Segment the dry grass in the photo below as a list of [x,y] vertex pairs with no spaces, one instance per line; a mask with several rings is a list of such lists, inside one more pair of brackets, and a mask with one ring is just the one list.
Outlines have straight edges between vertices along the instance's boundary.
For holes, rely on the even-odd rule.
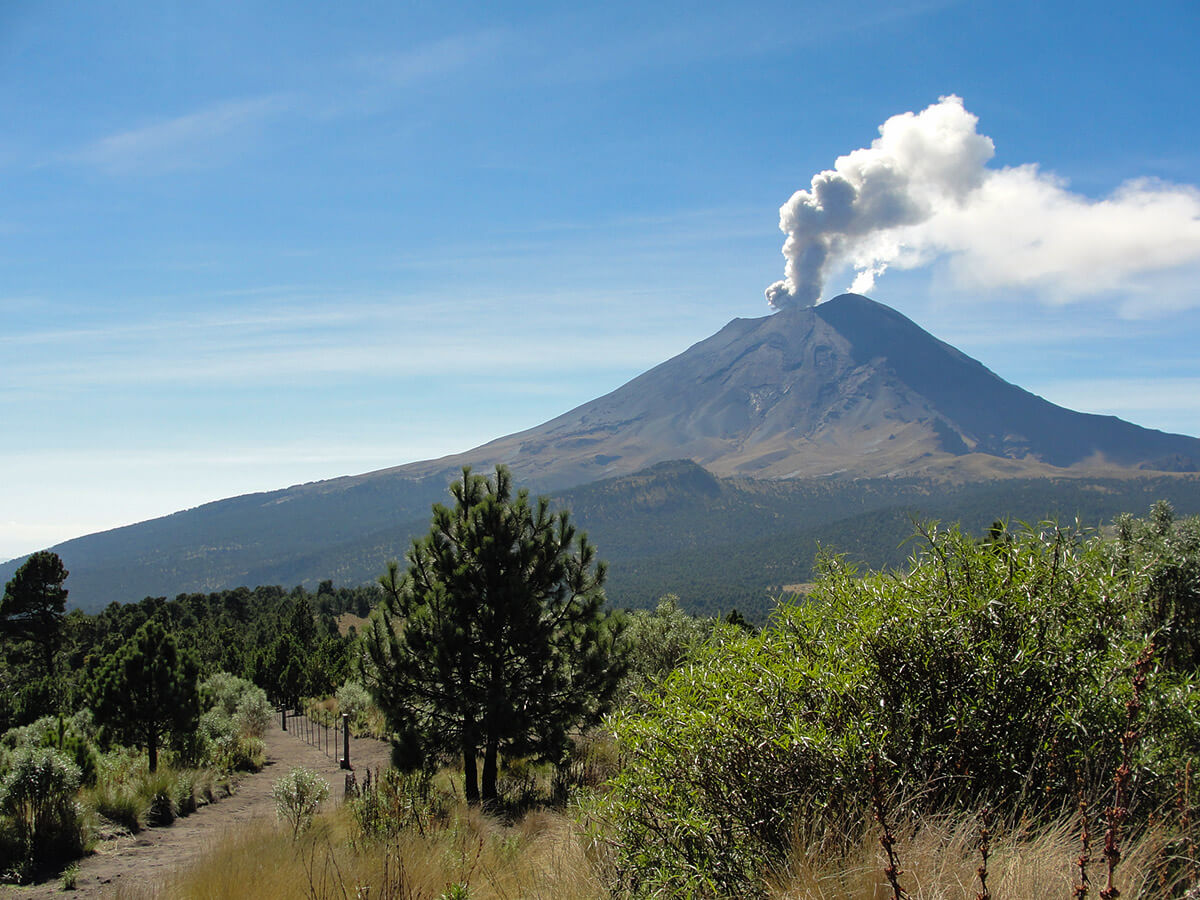
[[357,633],[361,633],[370,619],[367,617],[361,617],[350,612],[346,612],[338,616],[336,621],[340,636],[346,636],[353,625]]
[[[1078,875],[1079,836],[1077,822],[1068,820],[1058,824],[1029,831],[1016,827],[993,826],[988,863],[988,888],[993,897],[1008,900],[1035,900],[1071,897]],[[970,816],[910,823],[894,829],[897,839],[895,847],[902,873],[898,879],[907,896],[917,900],[959,900],[976,897],[979,890],[979,822]],[[820,842],[799,836],[789,863],[771,879],[770,896],[776,900],[883,900],[893,895],[884,873],[886,860],[876,828],[869,828],[850,852],[834,854],[821,851]],[[1163,897],[1157,878],[1163,837],[1153,830],[1128,843],[1115,878],[1123,899]],[[1091,864],[1092,897],[1098,897],[1103,881],[1101,860]]]
[[391,843],[355,851],[349,844],[349,820],[341,810],[323,817],[295,844],[289,832],[268,822],[254,823],[224,837],[209,853],[153,891],[120,893],[127,900],[150,897],[189,900],[254,897],[266,900],[301,897],[385,900],[437,900],[457,885],[467,889],[470,900],[515,900],[519,898],[598,898],[609,897],[586,854],[575,826],[563,814],[534,812],[512,827],[464,807],[442,828],[423,835],[409,831]]
[[[463,895],[475,900],[595,900],[617,896],[603,874],[603,862],[590,857],[578,827],[564,814],[536,810],[512,827],[461,806],[444,826],[423,835],[411,830],[388,844],[352,849],[349,819],[343,809],[323,817],[295,844],[287,830],[267,821],[250,824],[225,836],[201,859],[152,890],[122,890],[117,896],[126,900],[219,900],[223,898],[377,900],[435,900]],[[847,852],[828,852],[828,841],[808,838],[799,830],[791,861],[769,880],[767,894],[774,900],[883,900],[892,896],[876,826],[870,826]],[[978,896],[978,822],[971,817],[910,822],[894,828],[905,896],[917,900],[959,900]],[[1077,878],[1078,832],[1074,821],[1032,831],[994,826],[988,868],[991,897],[1013,900],[1070,897]],[[1152,831],[1129,843],[1116,880],[1125,899],[1163,897],[1157,878],[1161,837]],[[1098,897],[1102,882],[1101,863],[1093,863],[1091,897]]]

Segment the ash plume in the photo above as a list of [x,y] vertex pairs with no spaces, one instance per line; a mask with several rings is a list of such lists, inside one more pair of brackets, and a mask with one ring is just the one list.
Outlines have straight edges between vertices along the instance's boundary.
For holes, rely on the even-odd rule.
[[1063,180],[1029,165],[992,170],[987,165],[995,153],[992,139],[977,132],[978,118],[966,110],[962,99],[951,94],[918,113],[907,112],[887,119],[871,145],[837,158],[834,168],[815,174],[808,189],[799,190],[780,208],[780,228],[784,233],[785,278],[767,288],[766,297],[771,308],[819,303],[827,280],[838,271],[854,270],[850,291],[868,292],[888,268],[911,269],[936,263],[946,265],[956,285],[984,290],[1020,287],[1055,303],[1115,291],[1144,292],[1147,276],[1200,265],[1200,193],[1195,188],[1142,179],[1126,182],[1106,198],[1094,200],[1070,191]]

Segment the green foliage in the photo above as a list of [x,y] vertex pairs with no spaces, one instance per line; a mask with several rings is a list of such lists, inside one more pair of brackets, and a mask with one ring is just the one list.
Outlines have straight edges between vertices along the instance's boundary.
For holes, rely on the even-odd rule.
[[[363,678],[395,734],[397,762],[415,769],[439,753],[458,753],[463,758],[467,799],[476,802],[497,800],[498,753],[559,759],[566,751],[568,729],[597,721],[609,703],[621,671],[620,618],[602,613],[604,568],[584,536],[577,534],[565,510],[553,515],[545,498],[532,503],[526,490],[514,494],[509,470],[499,466],[493,479],[472,475],[468,468],[452,487],[455,508],[435,505],[431,532],[412,546],[405,575],[394,561],[381,581],[386,604],[373,620],[365,642],[370,659]],[[482,779],[475,768],[477,756],[483,755]]]
[[60,889],[63,891],[76,891],[79,868],[77,863],[72,863],[62,870],[60,878]]
[[362,684],[356,681],[348,681],[339,687],[335,695],[339,713],[348,715],[352,726],[358,728],[365,724],[366,716],[371,704],[370,694]]
[[669,594],[660,598],[653,612],[642,610],[635,611],[628,616],[625,637],[628,650],[626,675],[621,687],[622,693],[629,694],[641,691],[657,683],[681,664],[708,639],[713,630],[713,623],[687,614],[681,609],[677,595]]
[[429,772],[403,773],[391,767],[373,782],[369,777],[365,783],[356,785],[347,802],[354,828],[352,842],[359,846],[391,842],[406,832],[426,833],[449,819],[452,798],[435,789]]
[[204,729],[213,737],[248,738],[261,739],[275,714],[267,699],[265,692],[251,682],[225,672],[219,672],[202,681],[199,687],[203,705],[208,708],[204,715],[206,722]]
[[1200,516],[1178,520],[1168,502],[1160,501],[1153,505],[1149,519],[1140,520],[1128,515],[1120,516],[1115,523],[1116,539],[1111,548],[1114,561],[1138,583],[1148,631],[1153,632],[1162,659],[1179,669],[1193,671],[1200,669]]
[[9,640],[30,642],[37,647],[46,672],[53,671],[55,651],[58,647],[68,592],[64,585],[68,573],[58,555],[49,551],[41,551],[31,555],[17,570],[6,586],[0,602],[0,633]]
[[192,762],[208,761],[222,771],[257,771],[265,763],[265,747],[262,738],[274,714],[263,690],[250,682],[224,672],[219,672],[203,681],[199,687],[203,705],[208,707],[199,718],[198,726],[190,739],[191,747],[185,757]]
[[127,750],[117,750],[100,757],[96,786],[84,791],[84,802],[101,816],[135,833],[148,825],[167,824],[177,816],[184,816],[215,798],[212,772],[159,766],[153,773],[149,770],[147,757]]
[[295,767],[287,774],[274,782],[271,795],[276,804],[276,809],[279,819],[287,822],[292,828],[293,838],[297,837],[310,826],[319,806],[328,796],[330,788],[328,782],[314,771],[301,767]]
[[[1114,567],[1104,543],[1051,528],[1020,531],[1004,541],[977,542],[958,531],[924,530],[908,573],[859,576],[837,559],[828,559],[809,602],[783,606],[761,635],[731,635],[703,647],[644,699],[642,712],[624,714],[613,722],[626,763],[599,811],[614,830],[625,873],[635,887],[681,893],[745,893],[789,847],[794,824],[836,821],[867,807],[867,758],[877,753],[893,790],[931,812],[962,804],[1049,815],[1074,802],[1081,778],[1090,792],[1103,791],[1120,761],[1132,662],[1146,644],[1142,623],[1148,574]],[[1169,798],[1176,773],[1200,745],[1200,694],[1194,677],[1160,665],[1143,694],[1145,721],[1135,780],[1145,810]]]
[[13,830],[25,861],[33,865],[78,854],[82,848],[79,811],[74,799],[80,783],[80,771],[65,754],[50,748],[33,749],[23,748],[15,754],[8,772],[0,782],[0,814]]
[[155,620],[150,620],[113,656],[107,660],[98,674],[93,689],[93,708],[107,735],[125,743],[147,749],[151,773],[157,768],[159,748],[167,737],[185,738],[195,728],[199,712],[199,697],[196,666],[189,656],[180,653],[173,637]]

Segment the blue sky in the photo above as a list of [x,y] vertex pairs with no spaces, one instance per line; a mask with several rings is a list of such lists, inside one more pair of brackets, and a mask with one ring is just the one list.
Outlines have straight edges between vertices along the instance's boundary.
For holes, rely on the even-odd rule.
[[[779,208],[843,155],[870,146],[891,116],[924,111],[951,94],[995,148],[982,170],[994,198],[912,226],[902,237],[921,252],[892,253],[870,292],[1011,380],[1063,405],[1200,435],[1200,240],[1196,239],[1200,130],[1195,99],[1200,8],[1194,3],[943,2],[494,4],[17,3],[0,4],[0,374],[0,559],[218,498],[444,455],[535,424],[610,390],[736,318],[768,315],[763,289],[784,276]],[[836,295],[855,280],[854,259],[834,259],[822,297]],[[1025,255],[1005,256],[1008,233],[1023,235]]]

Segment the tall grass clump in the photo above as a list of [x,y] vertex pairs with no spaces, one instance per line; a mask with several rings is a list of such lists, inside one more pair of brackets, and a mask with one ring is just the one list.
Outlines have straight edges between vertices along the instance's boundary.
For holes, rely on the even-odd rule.
[[215,799],[214,774],[209,770],[200,770],[161,765],[152,774],[145,755],[128,749],[111,751],[100,758],[96,783],[82,792],[82,802],[103,818],[131,832],[137,832],[146,827],[169,824],[178,816],[186,815]]
[[318,817],[313,826],[293,841],[291,832],[255,822],[227,834],[194,864],[173,874],[153,896],[174,899],[253,896],[258,900],[290,900],[297,897],[380,900],[442,900],[449,897],[476,900],[604,900],[612,897],[589,856],[573,822],[561,813],[535,812],[508,826],[459,801],[449,810],[446,819],[424,830],[403,829],[387,840],[364,844],[351,841],[355,827],[345,807]]
[[[988,806],[1000,817],[1020,814],[1030,821],[1050,821],[1077,803],[1080,783],[1095,797],[1111,789],[1121,754],[1135,663],[1146,644],[1150,598],[1145,567],[1121,566],[1109,544],[1075,531],[1048,526],[976,540],[958,530],[923,529],[907,572],[861,575],[835,557],[822,560],[822,576],[806,602],[784,603],[761,634],[727,635],[690,654],[687,662],[612,721],[624,763],[609,792],[590,809],[613,850],[623,886],[637,894],[752,895],[766,890],[765,874],[788,860],[798,821],[820,834],[828,852],[846,853],[837,836],[861,833],[852,823],[871,819],[870,758],[887,773],[887,795],[913,819]],[[1200,744],[1200,697],[1195,670],[1158,664],[1140,689],[1142,736],[1130,766],[1133,791],[1128,806],[1145,816],[1170,802],[1179,769]]]

